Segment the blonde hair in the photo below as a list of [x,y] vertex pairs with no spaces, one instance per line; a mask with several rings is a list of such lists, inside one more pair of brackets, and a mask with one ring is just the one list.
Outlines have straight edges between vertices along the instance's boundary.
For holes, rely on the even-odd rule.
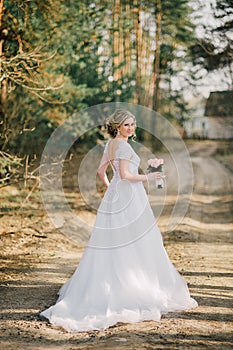
[[107,117],[106,124],[107,131],[113,138],[117,135],[118,127],[128,118],[133,118],[136,124],[136,119],[134,115],[128,111],[123,109],[117,109],[108,119]]

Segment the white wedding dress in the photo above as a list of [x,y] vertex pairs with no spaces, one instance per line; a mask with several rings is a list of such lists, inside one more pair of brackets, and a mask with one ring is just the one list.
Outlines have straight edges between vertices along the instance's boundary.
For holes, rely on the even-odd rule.
[[[102,330],[119,322],[132,323],[147,320],[159,320],[162,314],[169,312],[183,310],[197,306],[196,301],[190,297],[187,285],[170,261],[164,248],[161,234],[158,228],[142,182],[132,182],[121,180],[119,170],[119,159],[130,159],[130,169],[131,173],[137,173],[140,160],[138,156],[127,142],[123,141],[118,144],[115,160],[111,162],[114,172],[113,177],[99,207],[92,234],[78,267],[70,279],[61,287],[56,304],[39,314],[48,319],[51,323],[62,327],[69,331],[76,332],[95,330]],[[107,152],[108,142],[104,151]]]

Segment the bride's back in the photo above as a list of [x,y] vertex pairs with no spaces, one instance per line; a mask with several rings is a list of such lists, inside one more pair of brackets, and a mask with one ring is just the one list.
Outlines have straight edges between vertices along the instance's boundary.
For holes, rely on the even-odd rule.
[[118,138],[115,138],[111,140],[108,143],[108,147],[107,151],[108,157],[110,161],[113,161],[117,159],[117,155],[116,153],[118,152],[116,152],[119,148],[122,143],[126,143],[127,142],[123,140]]

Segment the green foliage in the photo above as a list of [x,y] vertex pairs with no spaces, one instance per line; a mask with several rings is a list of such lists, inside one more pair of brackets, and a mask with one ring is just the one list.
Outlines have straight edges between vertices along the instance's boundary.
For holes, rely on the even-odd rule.
[[[96,29],[90,19],[94,12],[87,4],[81,4],[76,8],[77,1],[71,1],[65,4],[58,1],[41,1],[34,0],[29,2],[21,1],[4,1],[5,9],[3,15],[4,28],[8,33],[4,41],[3,49],[5,60],[1,68],[5,76],[5,84],[8,90],[7,100],[3,102],[4,96],[1,96],[3,118],[4,122],[1,126],[1,148],[21,154],[40,154],[53,128],[66,119],[73,113],[87,107],[89,105],[101,102],[98,96],[101,92],[101,81],[97,75],[96,70],[98,59],[96,52],[97,48],[94,35]],[[93,32],[91,37],[89,31]]]
[[[2,14],[2,59],[0,68],[2,77],[1,112],[2,117],[0,147],[3,151],[12,152],[21,156],[25,154],[40,155],[49,136],[56,126],[62,123],[72,115],[90,106],[105,102],[124,101],[139,103],[148,106],[154,86],[158,89],[159,112],[164,114],[167,118],[180,120],[181,125],[187,114],[187,106],[183,97],[183,86],[175,88],[171,85],[191,62],[198,65],[203,63],[211,67],[220,66],[228,56],[228,51],[219,51],[210,59],[200,43],[196,46],[194,35],[195,28],[190,19],[192,10],[188,0],[153,0],[115,1],[99,0],[91,1],[71,0],[67,1],[51,0],[4,0],[4,10]],[[229,24],[226,18],[228,0],[217,1],[216,15],[224,17],[224,28],[216,28],[216,32],[225,34]],[[78,122],[76,126],[67,126],[67,133],[72,132],[79,136],[86,127],[92,129],[91,118],[87,114],[85,124]],[[155,57],[159,51],[158,70],[154,76],[158,84],[153,83],[152,74]],[[157,44],[156,37],[158,15],[161,15],[161,31]],[[93,129],[92,141],[100,135]],[[216,48],[211,40],[208,44],[213,52]],[[196,77],[185,77],[195,84]],[[210,60],[214,58],[211,66]]]
[[[199,79],[199,71],[204,68],[208,72],[206,73],[224,69],[226,81],[233,81],[232,66],[232,41],[229,34],[233,27],[232,20],[233,13],[232,0],[216,0],[216,3],[211,5],[215,22],[211,25],[203,25],[203,35],[194,44],[190,46],[190,51],[193,64],[196,68],[192,77],[192,83],[195,84]],[[231,83],[228,90],[232,90],[232,84]]]

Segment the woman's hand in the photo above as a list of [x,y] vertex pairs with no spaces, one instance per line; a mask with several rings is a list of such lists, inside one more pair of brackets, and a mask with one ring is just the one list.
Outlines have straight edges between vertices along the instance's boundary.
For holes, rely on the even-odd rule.
[[153,181],[160,180],[163,178],[164,178],[164,177],[161,172],[153,172],[146,175],[147,176],[147,180],[149,181]]

